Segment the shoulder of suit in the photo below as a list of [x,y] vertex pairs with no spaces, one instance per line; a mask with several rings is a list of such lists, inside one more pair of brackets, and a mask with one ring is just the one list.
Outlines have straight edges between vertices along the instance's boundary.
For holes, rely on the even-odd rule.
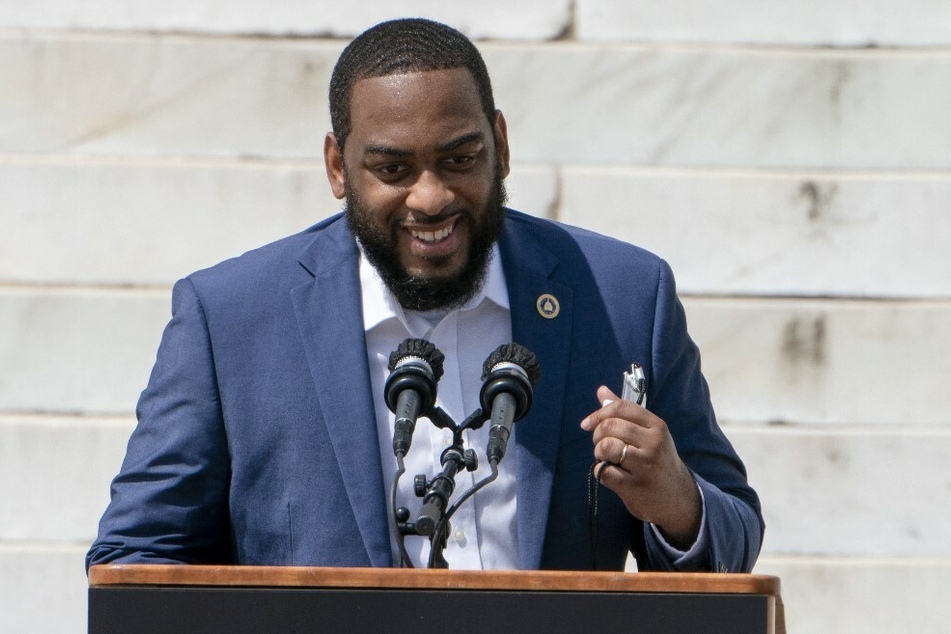
[[563,256],[568,253],[576,252],[593,265],[611,267],[615,265],[625,265],[658,269],[666,265],[661,257],[643,248],[613,237],[587,229],[513,210],[508,210],[508,222],[516,240],[536,239],[551,251]]
[[238,284],[252,285],[257,281],[268,283],[278,282],[284,277],[295,278],[302,274],[307,274],[300,262],[302,256],[310,254],[315,250],[321,251],[321,245],[326,244],[328,253],[341,251],[340,244],[352,239],[346,227],[342,214],[338,213],[304,230],[269,243],[195,272],[188,276],[195,284],[218,283],[233,281]]

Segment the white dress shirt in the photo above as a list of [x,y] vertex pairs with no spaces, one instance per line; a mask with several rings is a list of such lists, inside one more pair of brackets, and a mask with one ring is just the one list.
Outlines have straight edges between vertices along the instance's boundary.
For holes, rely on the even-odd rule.
[[[492,253],[483,289],[459,309],[424,312],[404,310],[384,284],[375,269],[361,253],[360,272],[367,350],[385,487],[393,557],[397,566],[400,557],[393,531],[394,520],[390,506],[390,492],[397,468],[392,446],[394,418],[383,397],[390,353],[407,337],[430,340],[445,356],[444,374],[438,385],[437,404],[458,424],[479,407],[483,361],[500,345],[511,342],[511,321],[508,294],[497,245]],[[512,439],[509,452],[499,465],[499,477],[465,502],[451,518],[451,529],[444,554],[451,569],[518,569],[514,443]],[[409,508],[413,521],[423,503],[413,492],[414,475],[424,474],[428,480],[441,471],[440,454],[451,443],[452,432],[438,428],[427,419],[421,417],[417,423],[411,447],[405,459],[406,470],[400,481],[397,504]],[[488,436],[488,424],[479,429],[464,431],[465,447],[475,449],[479,462],[479,469],[472,473],[464,471],[457,474],[450,503],[491,472],[484,455]],[[430,550],[427,537],[406,536],[405,545],[414,567],[426,567]]]

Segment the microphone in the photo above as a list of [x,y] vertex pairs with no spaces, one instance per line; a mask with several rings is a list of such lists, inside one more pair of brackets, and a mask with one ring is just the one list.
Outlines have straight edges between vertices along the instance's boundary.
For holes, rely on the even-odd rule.
[[387,406],[396,417],[393,444],[394,453],[398,456],[405,456],[409,450],[416,421],[419,416],[428,416],[433,409],[436,399],[436,385],[443,373],[444,356],[430,341],[409,338],[403,341],[390,356],[388,367],[390,374],[386,381],[384,391]]
[[482,380],[484,381],[480,396],[481,405],[483,412],[491,412],[487,457],[491,464],[497,464],[504,457],[513,422],[522,418],[529,410],[532,400],[532,390],[540,378],[540,368],[534,353],[517,343],[510,343],[498,347],[486,360],[483,366]]

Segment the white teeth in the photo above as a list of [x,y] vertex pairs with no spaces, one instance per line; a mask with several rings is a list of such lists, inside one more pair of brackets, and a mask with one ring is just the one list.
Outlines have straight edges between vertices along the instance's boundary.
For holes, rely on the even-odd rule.
[[412,229],[409,230],[411,235],[415,238],[428,243],[432,243],[440,241],[449,236],[452,232],[455,223],[435,232],[431,231],[420,231]]

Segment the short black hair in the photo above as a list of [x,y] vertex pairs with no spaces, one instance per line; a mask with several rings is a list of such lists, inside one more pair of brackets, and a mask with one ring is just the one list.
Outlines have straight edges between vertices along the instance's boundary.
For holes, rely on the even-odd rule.
[[343,51],[334,68],[330,83],[329,98],[332,129],[341,152],[351,129],[351,98],[353,85],[359,80],[398,74],[465,67],[469,70],[477,86],[483,111],[491,125],[495,118],[495,108],[490,79],[483,58],[473,43],[462,32],[443,24],[422,18],[409,18],[383,22],[367,30],[355,38]]

